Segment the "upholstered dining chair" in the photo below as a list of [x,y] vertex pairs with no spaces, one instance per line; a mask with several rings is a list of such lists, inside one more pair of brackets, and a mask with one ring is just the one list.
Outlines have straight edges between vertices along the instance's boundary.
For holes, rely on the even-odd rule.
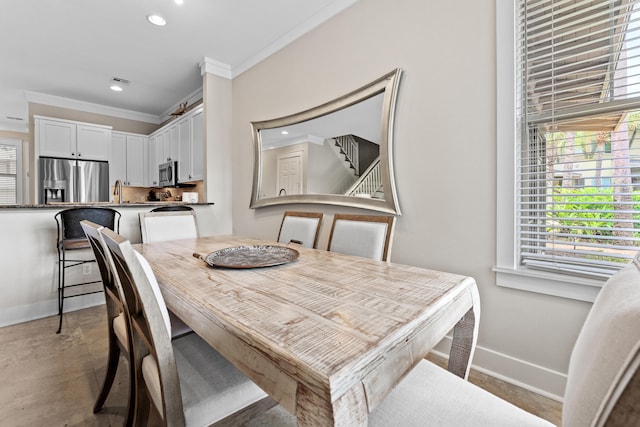
[[160,206],[152,209],[151,212],[158,212],[177,211],[193,211],[193,208],[189,206],[185,205],[168,205],[164,206]]
[[195,215],[194,211],[167,211],[147,212],[139,213],[142,242],[145,243],[198,237],[198,232]]
[[329,238],[328,249],[330,251],[369,258],[380,261],[387,261],[390,257],[395,220],[395,216],[367,215],[335,214]]
[[[571,355],[561,421],[563,427],[640,426],[640,408],[637,403],[640,392],[640,304],[640,254],[626,267],[611,277],[600,291],[582,328]],[[509,403],[425,360],[421,360],[416,366],[369,415],[369,426],[379,427],[400,426],[406,427],[419,426],[457,427],[472,426],[551,426],[552,424]],[[294,426],[295,418],[278,406],[248,423],[247,426]]]
[[320,226],[323,218],[323,213],[285,211],[283,217],[280,228],[277,241],[281,243],[296,243],[308,248],[317,248],[317,244]]
[[[139,213],[142,242],[147,243],[198,237],[198,230],[194,211],[190,208],[186,209],[172,210],[153,210],[149,212]],[[177,315],[169,311],[174,337],[193,332]]]
[[189,334],[172,341],[170,333],[171,327],[166,306],[151,267],[143,256],[133,249],[129,241],[109,229],[102,229],[100,233],[117,283],[121,286],[124,297],[124,306],[129,319],[136,380],[135,425],[146,425],[152,408],[158,413],[163,425],[172,426],[193,425],[200,426],[223,422],[236,425],[272,407],[275,403],[271,398],[196,334]]
[[99,231],[103,226],[83,219],[80,224],[93,251],[100,273],[104,289],[107,315],[108,347],[108,353],[107,368],[101,389],[94,405],[93,412],[97,413],[102,409],[113,384],[121,354],[126,360],[129,367],[129,404],[124,426],[132,426],[133,418],[135,391],[134,386],[134,374],[131,368],[130,345],[128,338],[128,320],[125,315],[120,292],[117,287],[108,262],[107,255],[100,241]]

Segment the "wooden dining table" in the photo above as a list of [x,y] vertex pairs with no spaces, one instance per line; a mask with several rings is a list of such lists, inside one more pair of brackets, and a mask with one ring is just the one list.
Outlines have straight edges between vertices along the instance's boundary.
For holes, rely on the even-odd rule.
[[193,254],[205,255],[227,248],[241,246],[283,245],[274,242],[234,236],[213,236],[200,238],[133,245],[150,263],[157,278],[168,308],[286,409],[296,415],[297,424],[303,426],[367,426],[368,415],[419,361],[453,329],[453,334],[448,369],[466,379],[476,342],[480,307],[476,282],[471,277],[393,263],[383,262],[290,244],[300,256],[281,265],[262,268],[214,268]]

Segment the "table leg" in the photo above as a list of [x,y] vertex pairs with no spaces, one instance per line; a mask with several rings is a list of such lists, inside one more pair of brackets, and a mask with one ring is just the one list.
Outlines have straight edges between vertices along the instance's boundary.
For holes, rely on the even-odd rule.
[[367,404],[363,387],[359,385],[353,388],[342,396],[332,404],[311,391],[303,385],[299,383],[298,387],[296,401],[296,416],[297,426],[309,426],[318,427],[322,426],[341,427],[366,427],[368,423],[368,417]]
[[479,295],[476,287],[472,291],[473,305],[456,325],[453,332],[453,338],[449,357],[448,370],[466,380],[468,377],[475,348],[477,339],[480,313]]

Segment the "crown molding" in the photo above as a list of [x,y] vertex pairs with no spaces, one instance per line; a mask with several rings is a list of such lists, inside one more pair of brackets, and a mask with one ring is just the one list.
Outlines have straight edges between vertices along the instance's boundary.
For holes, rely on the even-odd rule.
[[228,79],[232,79],[232,75],[231,66],[227,64],[223,63],[207,57],[204,57],[202,61],[199,63],[201,71],[201,75],[204,75],[206,73],[213,74]]
[[[191,106],[198,101],[203,100],[203,90],[202,86],[197,89],[185,97],[183,102],[185,101],[187,102],[187,106]],[[178,102],[169,108],[159,116],[159,123],[163,123],[171,118],[171,113],[175,111],[179,106],[180,102]]]
[[30,91],[25,91],[25,95],[28,102],[43,104],[62,108],[66,108],[76,110],[126,119],[134,120],[149,123],[157,124],[161,123],[160,116],[113,107],[72,99]]

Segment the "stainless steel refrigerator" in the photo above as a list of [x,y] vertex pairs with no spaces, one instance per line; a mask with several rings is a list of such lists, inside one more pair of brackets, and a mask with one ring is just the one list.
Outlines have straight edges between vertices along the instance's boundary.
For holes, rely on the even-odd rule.
[[109,201],[110,197],[109,184],[109,173],[108,162],[100,161],[81,161],[68,159],[41,157],[39,161],[39,178],[40,184],[39,195],[41,203],[64,202],[73,202],[77,203]]

